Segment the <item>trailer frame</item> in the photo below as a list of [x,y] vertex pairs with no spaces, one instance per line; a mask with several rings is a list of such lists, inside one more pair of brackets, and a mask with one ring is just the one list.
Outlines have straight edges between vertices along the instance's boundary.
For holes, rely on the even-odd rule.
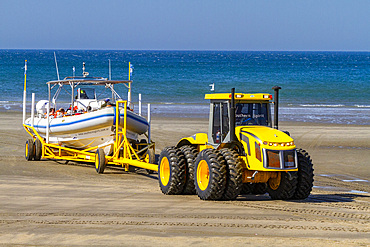
[[[150,121],[149,123],[148,144],[143,148],[139,150],[134,148],[130,143],[127,137],[127,111],[128,101],[124,100],[117,100],[115,108],[116,108],[115,121],[112,126],[115,128],[115,133],[113,141],[113,155],[105,155],[106,164],[124,167],[125,171],[129,171],[130,166],[146,169],[152,171],[157,171],[158,167],[156,164],[149,163],[150,161],[149,156],[149,152],[143,157],[137,153],[151,149],[155,150],[155,143],[150,140]],[[110,145],[89,147],[86,149],[76,149],[60,145],[53,143],[49,143],[37,132],[32,124],[30,125],[23,123],[23,126],[27,133],[32,137],[34,147],[36,141],[39,140],[41,144],[41,158],[50,159],[71,161],[84,162],[92,162],[96,164],[97,154],[90,151],[92,150],[104,147]],[[124,113],[124,119],[123,128],[119,127],[120,115],[120,105],[123,105]],[[28,144],[26,144],[26,157],[28,150]],[[33,157],[36,150],[33,148],[33,153]],[[31,108],[34,109],[34,101]]]

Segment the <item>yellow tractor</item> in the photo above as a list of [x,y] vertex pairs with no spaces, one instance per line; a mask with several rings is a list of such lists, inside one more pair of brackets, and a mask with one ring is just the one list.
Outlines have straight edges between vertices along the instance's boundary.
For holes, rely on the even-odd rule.
[[278,96],[280,87],[273,87],[275,92],[274,113],[274,123],[272,123],[270,107],[273,95],[265,93],[248,94],[244,93],[236,93],[234,88],[228,93],[220,93],[206,94],[205,99],[210,99],[209,133],[198,133],[190,137],[181,139],[176,146],[164,148],[160,154],[158,170],[160,190],[165,194],[197,194],[202,200],[232,200],[241,194],[263,194],[268,193],[272,199],[279,199],[283,200],[294,199],[298,200],[307,198],[312,190],[313,182],[313,168],[312,161],[306,151],[297,148],[289,133],[278,130]]

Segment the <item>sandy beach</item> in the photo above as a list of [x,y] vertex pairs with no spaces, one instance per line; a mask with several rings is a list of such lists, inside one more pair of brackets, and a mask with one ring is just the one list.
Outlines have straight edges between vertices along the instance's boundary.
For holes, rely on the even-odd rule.
[[[279,201],[271,200],[268,195],[255,195],[240,196],[234,201],[202,201],[196,195],[176,196],[167,196],[162,194],[158,185],[157,174],[148,175],[145,170],[130,174],[117,167],[108,167],[104,174],[97,174],[92,165],[48,160],[36,161],[26,161],[24,157],[24,144],[28,136],[21,125],[21,112],[0,112],[0,245],[9,246],[85,246],[90,245],[113,246],[226,246],[267,246],[370,246],[370,126],[343,125],[291,122],[280,122],[280,129],[289,131],[298,147],[307,150],[312,157],[315,171],[315,179],[313,193],[304,201]],[[164,118],[154,117],[152,124],[152,138],[156,143],[156,153],[166,146],[175,145],[180,138],[199,132],[207,132],[208,119],[172,118]]]

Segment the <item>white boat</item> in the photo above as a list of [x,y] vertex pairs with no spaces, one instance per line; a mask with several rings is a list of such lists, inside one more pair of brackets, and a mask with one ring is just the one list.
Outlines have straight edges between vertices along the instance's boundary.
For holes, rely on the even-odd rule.
[[[127,126],[127,132],[126,136],[132,143],[139,142],[139,136],[147,132],[149,128],[149,124],[146,118],[137,113],[133,112],[130,107],[131,89],[131,81],[124,81],[108,80],[107,78],[87,77],[88,73],[83,70],[84,77],[67,77],[62,80],[51,81],[47,82],[49,90],[49,100],[41,100],[36,105],[36,116],[26,119],[25,126],[33,126],[38,133],[49,143],[55,143],[67,147],[84,150],[89,149],[92,153],[98,148],[103,148],[107,155],[113,151],[113,145],[115,133],[116,107],[119,107],[119,127],[123,129],[124,117],[125,119],[123,105],[117,106],[115,104],[116,100],[122,100],[118,93],[114,89],[114,85],[121,84],[125,84],[129,90],[129,97],[126,120]],[[56,108],[56,101],[63,86],[70,86],[71,92],[71,101],[69,109],[64,114],[60,112],[53,114],[50,113],[50,108]],[[93,86],[102,86],[111,91],[112,99],[103,98],[98,100],[95,90]],[[51,88],[58,87],[52,99],[51,100]]]

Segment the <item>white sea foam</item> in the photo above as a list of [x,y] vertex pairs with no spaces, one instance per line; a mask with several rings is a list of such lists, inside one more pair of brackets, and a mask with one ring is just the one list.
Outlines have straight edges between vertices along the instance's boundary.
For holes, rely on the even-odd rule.
[[358,104],[354,105],[355,107],[362,108],[370,108],[370,105],[356,105]]
[[301,104],[298,106],[307,107],[344,107],[344,105],[342,104],[330,105],[332,104]]

